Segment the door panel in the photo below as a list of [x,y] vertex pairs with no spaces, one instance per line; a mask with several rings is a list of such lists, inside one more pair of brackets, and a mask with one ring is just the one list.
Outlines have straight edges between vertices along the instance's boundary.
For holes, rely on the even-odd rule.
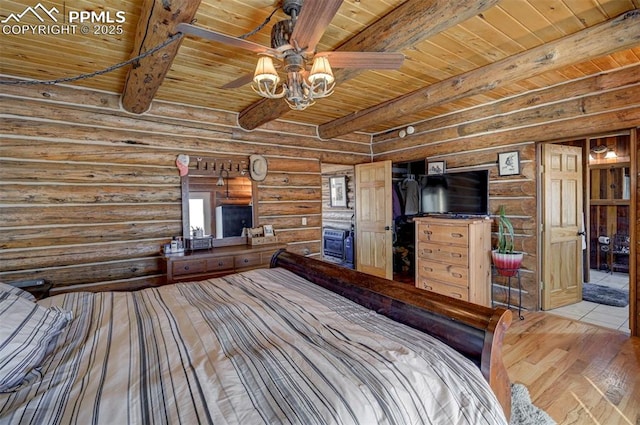
[[392,279],[393,275],[392,228],[392,209],[391,160],[366,164],[356,165],[355,169],[356,183],[356,235],[357,241],[356,248],[356,268],[360,271],[385,278]]
[[582,240],[580,234],[583,210],[582,185],[582,148],[544,143],[542,147],[543,167],[543,248],[542,280],[543,278],[542,309],[547,310],[582,301]]

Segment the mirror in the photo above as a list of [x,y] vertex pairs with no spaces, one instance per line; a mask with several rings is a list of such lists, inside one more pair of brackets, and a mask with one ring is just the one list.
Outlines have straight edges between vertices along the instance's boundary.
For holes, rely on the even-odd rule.
[[257,191],[254,182],[250,179],[248,169],[249,157],[219,157],[213,158],[195,157],[190,159],[188,173],[181,177],[182,192],[183,236],[186,239],[213,237],[213,246],[246,244],[246,237],[242,236],[243,228],[252,227],[255,220],[253,206]]
[[609,165],[590,165],[590,172],[591,200],[629,200],[631,192],[631,182],[630,169],[628,166],[614,163]]

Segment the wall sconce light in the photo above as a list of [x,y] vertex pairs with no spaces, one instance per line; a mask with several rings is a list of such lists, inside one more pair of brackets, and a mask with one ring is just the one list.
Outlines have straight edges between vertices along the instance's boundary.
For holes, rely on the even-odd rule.
[[[226,177],[228,181],[229,175],[229,174],[227,170],[223,169],[220,170],[219,178],[216,184],[218,186],[225,186],[225,178],[222,173],[226,173]],[[226,188],[226,197],[228,200],[229,196],[229,186],[227,181]]]
[[613,159],[617,158],[617,154],[613,148],[605,145],[598,145],[591,148],[589,152],[589,160],[592,161],[598,159]]

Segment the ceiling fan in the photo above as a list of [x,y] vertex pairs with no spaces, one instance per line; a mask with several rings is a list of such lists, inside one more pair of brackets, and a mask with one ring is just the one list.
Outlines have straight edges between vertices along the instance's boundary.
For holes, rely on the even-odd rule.
[[[265,98],[283,98],[292,109],[302,110],[313,104],[315,100],[332,94],[335,82],[331,68],[398,69],[403,63],[404,55],[400,53],[384,52],[352,52],[342,51],[316,52],[316,46],[327,27],[337,12],[343,0],[282,0],[282,10],[291,18],[277,22],[272,28],[271,37],[271,48],[250,41],[186,23],[179,24],[176,29],[186,35],[192,35],[254,52],[260,56],[254,73],[239,78],[227,84],[222,88],[235,88],[251,83],[253,90]],[[286,74],[286,78],[280,86],[280,78],[272,59],[278,60],[278,65]]]

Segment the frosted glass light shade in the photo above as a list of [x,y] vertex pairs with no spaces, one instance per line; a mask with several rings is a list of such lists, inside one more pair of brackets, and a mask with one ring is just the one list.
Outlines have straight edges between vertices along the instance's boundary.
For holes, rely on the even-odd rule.
[[334,78],[331,67],[329,61],[327,57],[315,57],[310,74],[308,78],[312,85],[317,80],[323,79],[327,85],[328,85],[334,82]]
[[279,83],[280,79],[276,71],[271,58],[267,56],[261,56],[258,61],[254,74],[254,78],[253,81],[257,84],[262,84],[269,83],[275,85]]

